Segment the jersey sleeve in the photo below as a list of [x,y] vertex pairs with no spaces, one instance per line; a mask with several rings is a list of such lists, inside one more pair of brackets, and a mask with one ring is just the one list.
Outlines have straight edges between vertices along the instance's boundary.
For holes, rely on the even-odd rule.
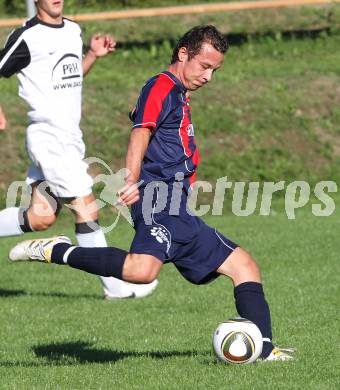
[[169,101],[170,97],[170,93],[174,85],[160,77],[149,80],[143,88],[140,94],[136,107],[130,114],[130,118],[133,122],[133,128],[148,128],[152,132],[156,131],[162,121],[170,111],[170,106]]
[[31,58],[29,49],[26,42],[23,38],[23,34],[24,29],[20,28],[22,29],[15,30],[9,37],[5,45],[4,49],[0,51],[0,76],[5,77],[9,77],[18,72],[22,69],[29,65]]

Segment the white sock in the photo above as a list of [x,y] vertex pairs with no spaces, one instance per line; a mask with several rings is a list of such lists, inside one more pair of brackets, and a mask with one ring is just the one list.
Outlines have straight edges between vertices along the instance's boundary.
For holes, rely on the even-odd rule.
[[[124,298],[128,297],[132,295],[131,288],[126,282],[120,280],[113,277],[104,277],[100,276],[101,281],[103,286],[105,296],[117,298]],[[77,243],[82,247],[107,247],[107,243],[102,229],[100,229],[90,233],[76,233]]]
[[11,207],[0,211],[0,237],[16,236],[24,234],[21,228],[20,227],[19,214],[20,208],[15,207]]

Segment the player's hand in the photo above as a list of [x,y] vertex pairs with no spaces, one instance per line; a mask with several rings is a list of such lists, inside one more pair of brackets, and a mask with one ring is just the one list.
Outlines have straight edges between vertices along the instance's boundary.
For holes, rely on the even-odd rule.
[[94,34],[91,39],[90,42],[90,51],[97,57],[102,57],[114,51],[116,46],[116,42],[112,36],[108,34],[103,35],[99,34]]
[[0,106],[0,130],[4,130],[6,129],[7,121],[7,120]]
[[138,184],[133,181],[127,181],[126,185],[121,189],[118,192],[119,195],[118,204],[129,206],[133,204],[138,201],[140,197],[139,192]]

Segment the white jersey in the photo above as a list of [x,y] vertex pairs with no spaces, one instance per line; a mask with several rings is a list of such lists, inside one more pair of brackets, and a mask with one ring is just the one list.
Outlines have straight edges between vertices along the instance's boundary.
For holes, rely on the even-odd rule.
[[16,73],[19,80],[19,94],[29,105],[31,109],[28,114],[31,123],[45,124],[45,128],[51,127],[56,131],[66,132],[74,136],[81,136],[79,125],[81,114],[81,99],[83,75],[82,64],[82,40],[80,27],[76,23],[64,18],[62,24],[56,25],[45,23],[35,17],[25,23],[23,27],[15,30],[9,37],[4,48],[0,53],[0,76],[9,77]]

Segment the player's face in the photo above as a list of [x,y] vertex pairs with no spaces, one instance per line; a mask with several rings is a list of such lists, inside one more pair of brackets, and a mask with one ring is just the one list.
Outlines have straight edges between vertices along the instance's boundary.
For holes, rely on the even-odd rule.
[[48,19],[56,19],[61,18],[63,10],[64,0],[37,0],[36,5],[37,3],[37,7],[38,15],[43,21],[49,22],[52,21]]
[[214,73],[222,64],[224,59],[224,55],[215,49],[211,44],[207,43],[203,43],[201,50],[196,56],[189,60],[188,59],[187,53],[185,48],[181,48],[179,54],[179,58],[183,58],[182,76],[181,80],[187,89],[193,91],[198,89],[203,86],[211,80]]

